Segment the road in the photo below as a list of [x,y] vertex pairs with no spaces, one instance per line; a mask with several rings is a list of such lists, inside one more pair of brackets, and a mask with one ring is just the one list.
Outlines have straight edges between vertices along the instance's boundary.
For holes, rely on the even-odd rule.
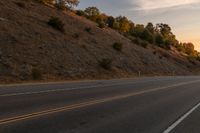
[[15,85],[0,85],[0,133],[200,133],[200,77],[196,76],[190,76],[188,77],[158,77],[133,79],[107,80],[60,83],[33,84]]

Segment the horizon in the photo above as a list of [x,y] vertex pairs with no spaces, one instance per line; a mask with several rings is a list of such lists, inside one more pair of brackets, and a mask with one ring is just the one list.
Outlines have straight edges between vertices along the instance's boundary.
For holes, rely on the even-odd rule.
[[91,6],[95,6],[100,9],[101,12],[110,15],[115,16],[115,17],[120,15],[128,17],[131,20],[135,23],[140,23],[146,25],[148,22],[152,22],[153,24],[160,23],[165,23],[169,24],[172,28],[172,30],[177,37],[177,39],[181,42],[191,42],[195,45],[195,49],[199,51],[200,51],[200,37],[199,39],[200,33],[200,18],[198,13],[200,10],[200,2],[197,1],[199,0],[178,0],[175,2],[172,0],[163,0],[162,2],[158,0],[151,0],[147,1],[143,0],[134,0],[136,1],[128,0],[121,1],[117,0],[117,1],[112,0],[108,1],[104,0],[100,1],[94,0],[93,1],[89,0],[83,0],[85,1],[80,1],[80,3],[78,7],[80,9],[84,9],[87,7]]

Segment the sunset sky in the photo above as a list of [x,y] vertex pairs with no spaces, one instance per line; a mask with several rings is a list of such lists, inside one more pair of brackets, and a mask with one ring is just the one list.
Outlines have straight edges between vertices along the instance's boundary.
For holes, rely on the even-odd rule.
[[94,6],[98,7],[101,11],[109,15],[117,16],[122,15],[126,16],[134,22],[137,23],[141,23],[145,24],[148,22],[152,22],[155,24],[160,22],[169,24],[172,27],[173,31],[177,36],[178,40],[185,42],[192,42],[194,43],[197,50],[200,51],[200,0],[81,0],[79,7],[79,8],[83,9],[89,6]]

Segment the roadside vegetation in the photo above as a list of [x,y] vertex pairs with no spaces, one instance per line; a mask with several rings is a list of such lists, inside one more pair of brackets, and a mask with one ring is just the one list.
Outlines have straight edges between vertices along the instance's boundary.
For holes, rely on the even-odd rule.
[[99,65],[104,69],[107,70],[111,70],[112,68],[112,60],[108,58],[105,58],[99,61]]
[[49,25],[53,27],[53,28],[58,30],[64,33],[65,32],[64,25],[64,24],[59,18],[55,17],[51,17],[49,21],[48,22]]
[[115,42],[113,45],[113,48],[118,51],[122,51],[123,45],[123,44],[119,42]]
[[[51,5],[59,9],[66,10],[72,10],[78,15],[86,18],[94,22],[96,22],[98,27],[101,28],[107,28],[105,27],[111,28],[118,31],[120,33],[127,37],[134,38],[133,42],[145,48],[150,44],[155,45],[164,49],[169,50],[172,48],[170,47],[175,47],[178,51],[186,55],[195,59],[200,60],[200,53],[195,50],[194,48],[194,44],[190,43],[183,43],[178,41],[176,37],[173,33],[171,28],[168,24],[160,23],[159,23],[155,25],[154,24],[150,22],[146,25],[140,24],[136,24],[124,16],[113,17],[103,13],[96,7],[89,7],[84,10],[75,10],[75,11],[72,9],[78,5],[80,1],[78,0],[37,0],[45,4]],[[55,28],[63,32],[63,25],[58,19],[54,18],[50,24]],[[121,51],[120,47],[122,47],[115,43],[115,47],[113,44],[114,49]],[[89,34],[91,32],[91,28],[86,28],[86,30]]]

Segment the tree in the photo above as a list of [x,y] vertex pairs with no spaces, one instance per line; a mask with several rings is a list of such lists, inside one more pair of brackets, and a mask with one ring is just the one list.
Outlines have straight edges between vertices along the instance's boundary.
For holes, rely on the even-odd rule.
[[185,51],[186,54],[191,55],[194,51],[194,45],[193,44],[189,42],[190,43],[183,43],[183,47]]
[[149,22],[146,26],[145,29],[146,29],[153,34],[155,30],[154,25],[153,24]]
[[116,20],[119,24],[119,29],[117,29],[121,32],[125,33],[129,32],[130,28],[129,21],[125,16],[121,17],[123,16],[120,16],[116,18]]
[[100,13],[99,9],[96,7],[89,7],[85,9],[85,13],[87,17],[93,21],[95,21],[95,23],[98,17],[99,17]]
[[96,23],[100,26],[98,27],[103,28],[107,25],[106,24],[108,17],[107,18],[106,14],[101,14],[96,17]]
[[165,24],[161,23],[156,25],[156,32],[157,30],[158,34],[161,34],[164,40],[164,44],[167,45],[164,47],[169,48],[171,47],[169,46],[176,46],[178,42],[175,35],[172,33],[171,28],[168,24]]
[[115,18],[111,16],[110,15],[107,19],[107,22],[106,22],[108,25],[108,27],[113,28],[113,25],[115,21]]
[[77,10],[76,13],[78,16],[85,16],[85,12],[81,10]]
[[66,8],[70,9],[76,6],[78,6],[79,2],[79,0],[55,0],[55,4],[59,9],[63,9]]
[[120,26],[120,23],[115,20],[112,27],[113,28],[117,30],[119,30]]
[[157,31],[158,31],[164,36],[166,36],[172,34],[171,29],[171,27],[167,24],[159,23],[161,24],[157,24],[156,27]]
[[143,33],[145,28],[144,29],[144,25],[140,24],[136,24],[136,26],[135,26],[133,35],[137,37],[141,37],[142,33]]
[[142,39],[147,41],[152,44],[154,43],[154,38],[151,32],[147,29],[145,29],[142,33],[140,37]]
[[129,30],[129,34],[132,34],[130,35],[134,34],[135,26],[135,24],[131,21],[129,21],[129,26],[130,26]]
[[158,33],[157,35],[156,33],[155,41],[158,46],[163,47],[165,46],[163,46],[164,42],[164,39],[162,35]]

